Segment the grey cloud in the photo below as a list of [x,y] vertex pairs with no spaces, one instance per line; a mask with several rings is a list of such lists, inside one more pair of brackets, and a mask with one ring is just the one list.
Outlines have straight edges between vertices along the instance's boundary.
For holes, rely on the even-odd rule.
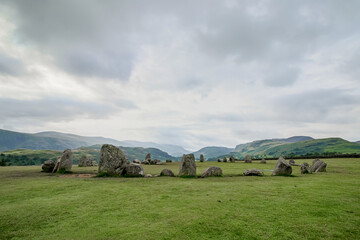
[[4,121],[14,119],[32,119],[42,121],[70,121],[80,117],[97,119],[98,118],[105,118],[115,112],[121,110],[109,104],[108,105],[91,102],[85,102],[75,101],[70,99],[50,98],[38,100],[18,100],[6,98],[0,98],[0,110],[1,108],[0,120]]
[[0,75],[5,75],[18,76],[25,72],[25,69],[23,64],[21,60],[8,56],[0,51]]
[[341,117],[336,119],[336,120],[341,122],[348,118],[347,113],[356,106],[360,105],[360,96],[352,94],[347,91],[338,89],[339,90],[331,89],[319,89],[321,90],[316,90],[294,94],[283,95],[276,100],[274,105],[274,109],[279,115],[279,119],[296,122],[332,122],[328,118],[329,114],[334,114]]

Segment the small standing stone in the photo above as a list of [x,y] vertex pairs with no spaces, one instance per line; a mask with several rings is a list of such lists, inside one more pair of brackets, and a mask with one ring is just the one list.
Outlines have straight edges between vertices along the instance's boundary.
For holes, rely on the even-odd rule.
[[312,172],[326,172],[326,169],[327,165],[324,161],[317,159],[317,161],[314,160],[313,164],[311,168]]
[[300,167],[301,174],[306,174],[311,173],[311,169],[310,165],[306,162],[303,162]]
[[207,167],[209,168],[205,169],[201,175],[202,178],[216,176],[221,176],[223,175],[222,170],[221,168],[212,166],[213,167]]
[[223,160],[223,162],[227,162],[227,159],[224,155]]
[[280,157],[277,162],[273,171],[272,175],[291,175],[292,171],[292,169],[291,165],[287,163],[283,157]]
[[266,160],[264,158],[259,162],[262,164],[266,164]]
[[169,169],[163,169],[160,174],[160,176],[166,176],[175,177],[174,173]]
[[230,155],[229,162],[234,163],[235,163],[235,159],[232,155],[231,157]]
[[204,158],[203,154],[200,154],[200,162],[204,162]]
[[261,170],[255,169],[247,169],[249,170],[245,170],[243,174],[243,175],[248,176],[263,176],[264,174]]
[[143,177],[144,175],[144,170],[142,166],[143,165],[132,163],[131,163],[125,167],[121,175],[123,176],[130,177]]
[[45,161],[42,165],[42,168],[43,172],[50,172],[50,174],[53,170],[55,166],[55,165],[54,161],[50,160]]
[[246,163],[252,163],[252,159],[250,155],[246,155],[244,161]]

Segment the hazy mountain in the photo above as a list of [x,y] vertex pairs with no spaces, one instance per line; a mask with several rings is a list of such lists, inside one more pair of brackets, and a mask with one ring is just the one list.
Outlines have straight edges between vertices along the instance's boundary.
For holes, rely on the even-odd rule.
[[209,146],[210,147],[205,147],[193,153],[198,160],[200,156],[200,154],[203,154],[205,159],[207,158],[211,158],[216,157],[218,156],[227,154],[234,150],[235,149],[225,147]]
[[289,142],[287,139],[260,140],[245,144],[238,145],[234,151],[226,155],[228,156],[232,155],[240,159],[244,158],[246,155],[250,155],[254,157],[278,157],[281,155],[301,155],[314,154],[335,153],[348,154],[355,153],[360,154],[360,144],[347,141],[343,139],[339,138],[314,139],[310,140],[296,142],[292,142],[294,138]]
[[63,150],[67,148],[75,149],[84,146],[90,146],[98,144],[106,144],[104,143],[112,144],[117,146],[130,147],[157,148],[174,156],[181,156],[185,153],[189,153],[190,152],[180,146],[168,144],[161,144],[149,142],[131,141],[119,141],[114,139],[101,137],[88,137],[71,134],[50,131],[48,132],[43,132],[32,134],[9,131],[0,129],[0,151],[16,149],[21,149],[21,148],[37,150],[43,149],[52,150]]

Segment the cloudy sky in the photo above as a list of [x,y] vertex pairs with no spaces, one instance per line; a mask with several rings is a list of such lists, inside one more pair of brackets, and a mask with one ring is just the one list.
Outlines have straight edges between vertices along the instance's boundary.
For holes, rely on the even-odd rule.
[[0,128],[25,132],[58,131],[90,136],[103,136],[122,140],[126,139],[178,144],[191,150],[210,145],[217,145],[233,147],[238,144],[258,139],[308,135],[318,138],[339,136],[349,140],[360,140],[360,1],[267,0],[261,1],[164,0],[140,1],[134,0],[122,1],[56,0],[42,1],[0,0]]

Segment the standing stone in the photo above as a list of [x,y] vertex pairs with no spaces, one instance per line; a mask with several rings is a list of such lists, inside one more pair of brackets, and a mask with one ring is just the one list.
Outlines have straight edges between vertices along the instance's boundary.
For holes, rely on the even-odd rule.
[[97,163],[94,159],[92,162],[92,166],[97,166]]
[[259,162],[262,164],[266,164],[266,160],[264,158]]
[[316,164],[314,163],[321,160],[319,159],[314,159],[312,165]]
[[70,171],[72,167],[73,162],[72,153],[71,149],[66,149],[63,153],[61,157],[60,158],[57,171]]
[[246,163],[252,163],[252,159],[250,155],[246,155],[244,161]]
[[196,167],[194,154],[184,154],[180,163],[179,176],[196,176]]
[[131,164],[125,166],[124,170],[122,171],[121,175],[127,177],[144,177],[144,170],[142,166],[143,165],[133,163],[129,163]]
[[248,176],[263,176],[264,174],[261,170],[255,169],[247,169],[249,170],[245,170],[243,174],[243,175]]
[[223,160],[223,162],[227,162],[227,159],[224,155]]
[[205,169],[201,175],[202,178],[216,176],[221,176],[223,175],[222,170],[221,168],[212,166],[213,167],[207,167],[209,168]]
[[52,173],[56,173],[58,169],[60,161],[60,157],[58,157],[55,163],[55,165],[53,169]]
[[283,157],[280,157],[277,162],[273,171],[272,175],[291,175],[292,171],[292,169],[291,165],[287,163]]
[[300,167],[301,174],[306,174],[311,173],[311,169],[310,165],[306,162],[303,162]]
[[232,155],[231,157],[230,155],[229,162],[234,163],[235,163],[235,159]]
[[222,162],[222,161],[219,157],[217,160],[218,162]]
[[204,158],[203,154],[200,154],[200,162],[204,162]]
[[84,155],[79,159],[79,162],[78,166],[81,167],[93,166],[93,162],[92,164],[93,161],[88,157]]
[[108,144],[104,144],[101,149],[100,154],[100,158],[98,172],[101,173],[106,173],[112,175],[121,175],[126,166],[130,164],[129,160],[127,160],[125,156],[120,149],[112,145]]
[[172,163],[172,160],[168,159],[166,159],[166,163]]
[[174,173],[169,169],[163,169],[160,174],[160,176],[166,176],[175,177]]
[[291,159],[289,160],[289,164],[293,166],[296,165],[295,160]]
[[135,159],[134,161],[133,159],[133,163],[140,164],[141,164],[141,161],[139,159]]
[[52,160],[48,160],[46,161],[42,164],[42,168],[43,172],[50,172],[50,174],[53,170],[55,166],[55,164]]
[[311,168],[312,172],[326,172],[326,170],[327,164],[325,162],[318,159],[317,160],[316,162],[315,159]]

